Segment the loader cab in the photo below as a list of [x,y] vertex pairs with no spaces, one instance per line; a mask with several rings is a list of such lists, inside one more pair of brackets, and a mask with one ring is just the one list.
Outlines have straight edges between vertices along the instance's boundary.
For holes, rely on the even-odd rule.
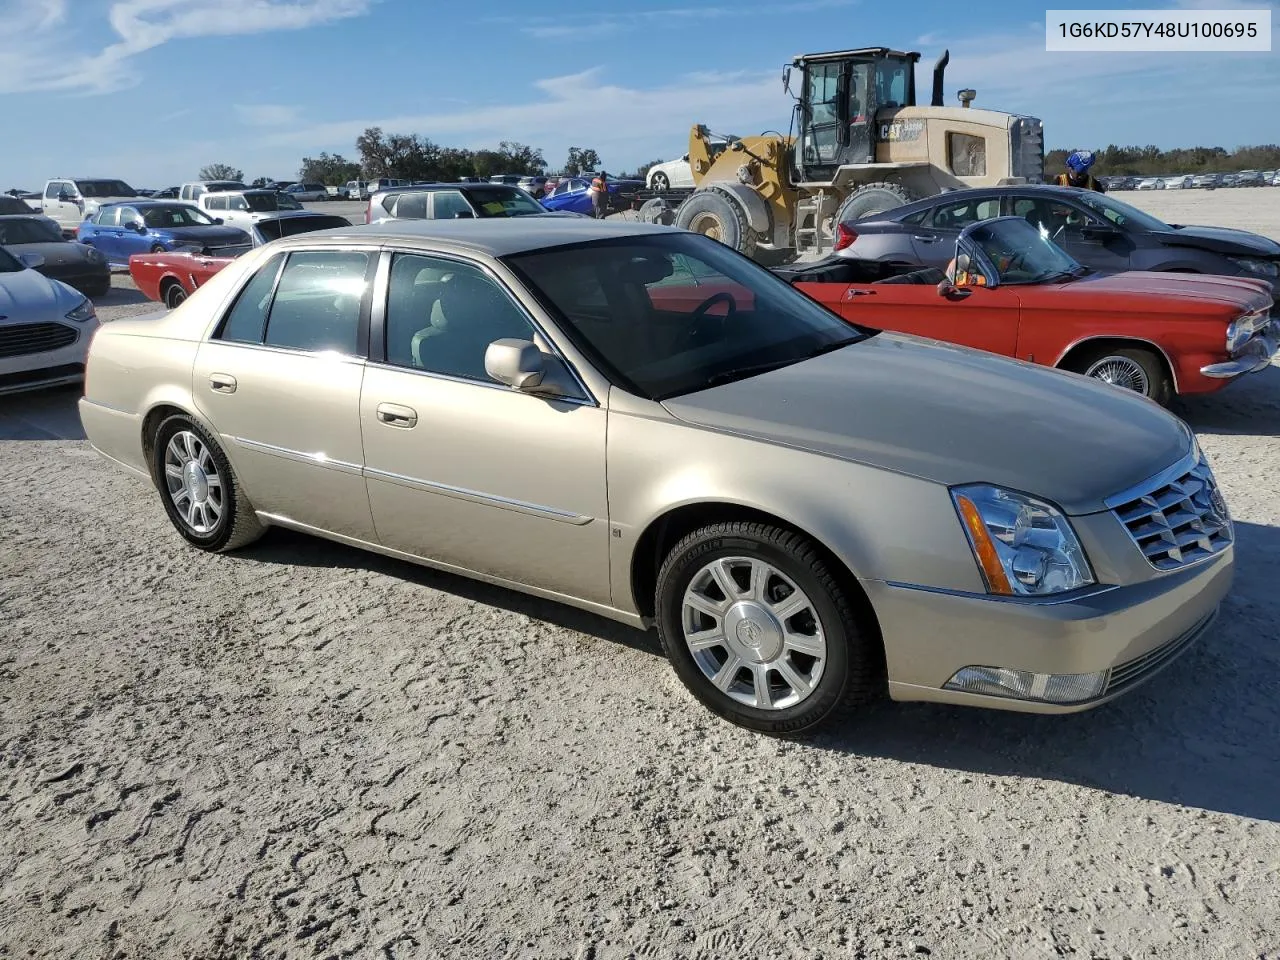
[[798,137],[795,145],[794,172],[801,182],[829,182],[839,166],[872,163],[876,161],[877,115],[883,111],[916,105],[915,64],[920,60],[920,53],[896,51],[886,48],[865,48],[854,50],[799,56],[784,71],[784,86],[797,100]]

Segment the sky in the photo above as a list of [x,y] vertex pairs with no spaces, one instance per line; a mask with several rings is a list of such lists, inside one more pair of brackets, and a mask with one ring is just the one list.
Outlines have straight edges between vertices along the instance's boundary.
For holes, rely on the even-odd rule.
[[[782,88],[781,67],[800,53],[878,45],[921,52],[917,90],[927,100],[933,62],[948,49],[947,102],[964,86],[977,89],[976,106],[1037,116],[1045,122],[1047,148],[1142,144],[1234,146],[1280,142],[1280,42],[1266,53],[1046,53],[1044,7],[1015,0],[917,0],[909,5],[872,0],[628,0],[558,5],[496,0],[468,4],[441,0],[0,0],[0,188],[40,189],[51,176],[119,177],[136,187],[156,189],[193,179],[207,162],[227,162],[252,178],[296,179],[301,158],[327,151],[358,160],[354,139],[367,127],[424,135],[439,144],[477,148],[512,139],[541,149],[554,170],[572,146],[594,148],[611,173],[684,153],[691,124],[704,123],[714,132],[746,135],[788,128],[792,102]],[[1279,0],[1109,2],[1114,8],[1270,7],[1274,29],[1280,29]]]

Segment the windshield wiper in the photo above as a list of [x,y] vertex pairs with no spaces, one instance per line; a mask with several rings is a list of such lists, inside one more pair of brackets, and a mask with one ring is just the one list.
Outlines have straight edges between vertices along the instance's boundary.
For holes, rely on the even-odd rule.
[[710,387],[778,369],[840,349],[865,338],[858,335],[823,345],[806,355],[734,368],[712,375],[704,382],[704,387]]

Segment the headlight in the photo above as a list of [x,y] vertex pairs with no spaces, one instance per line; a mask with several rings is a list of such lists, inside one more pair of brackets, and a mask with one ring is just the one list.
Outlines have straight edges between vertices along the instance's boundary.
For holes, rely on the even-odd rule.
[[1229,323],[1226,333],[1226,347],[1228,352],[1233,354],[1242,347],[1260,330],[1269,323],[1269,311],[1257,311],[1252,313],[1246,314]]
[[97,317],[94,305],[88,298],[84,298],[74,309],[66,314],[66,318],[76,322],[84,323]]
[[989,593],[1010,596],[1043,596],[1070,591],[1096,583],[1083,550],[1068,520],[1054,506],[1029,496],[988,485],[980,484],[953,488],[951,494]]
[[1266,277],[1276,277],[1280,269],[1275,262],[1249,258],[1227,257],[1231,262],[1245,271]]

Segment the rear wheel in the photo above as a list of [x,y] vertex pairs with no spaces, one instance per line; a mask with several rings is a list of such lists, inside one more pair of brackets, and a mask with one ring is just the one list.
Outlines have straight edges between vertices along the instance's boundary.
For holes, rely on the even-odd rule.
[[656,172],[652,179],[652,189],[660,192],[665,191],[670,189],[670,181],[668,176],[663,172]]
[[163,244],[155,243],[150,248],[150,252],[153,254],[165,252],[166,249]]
[[659,634],[665,652],[682,682],[703,705],[733,724],[778,735],[800,733],[826,721],[842,706],[867,704],[880,698],[884,688],[883,659],[877,644],[862,632],[849,593],[810,541],[795,533],[760,523],[729,522],[705,527],[682,539],[668,554],[658,574],[656,605]]
[[749,226],[746,214],[737,201],[726,194],[713,189],[696,192],[687,198],[676,213],[675,226],[699,233],[721,242],[747,256],[753,256],[760,236]]
[[171,282],[166,289],[164,295],[164,301],[167,308],[173,309],[186,300],[187,294],[184,288],[177,282]]
[[171,523],[184,538],[198,548],[211,552],[231,551],[258,539],[265,529],[240,489],[232,467],[221,449],[204,428],[190,417],[180,414],[165,418],[156,433],[152,457],[152,475]]
[[1109,384],[1139,393],[1165,406],[1173,399],[1173,384],[1162,359],[1153,351],[1144,347],[1120,346],[1095,349],[1079,356],[1069,367],[1074,371]]

